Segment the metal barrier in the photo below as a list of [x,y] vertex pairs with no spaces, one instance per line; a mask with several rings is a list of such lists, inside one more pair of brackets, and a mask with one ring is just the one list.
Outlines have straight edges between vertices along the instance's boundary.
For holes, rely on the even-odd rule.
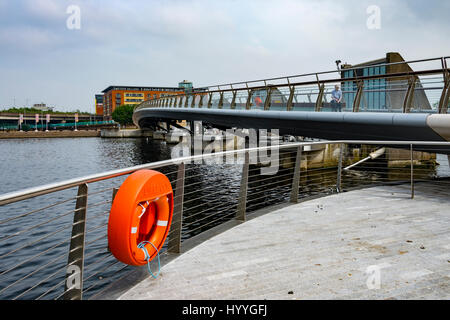
[[[447,64],[448,57],[434,58],[354,67],[322,72],[218,85],[195,89],[191,92],[183,94],[168,94],[159,98],[145,101],[134,109],[165,107],[174,108],[258,109],[265,110],[305,111],[335,111],[335,107],[331,103],[331,93],[335,85],[341,85],[344,98],[342,105],[343,111],[354,112],[368,111],[385,112],[424,112],[447,113],[450,96],[450,70]],[[375,74],[374,68],[384,68],[385,73]]]
[[[163,256],[182,252],[183,241],[232,219],[245,220],[248,213],[276,204],[289,202],[294,203],[311,196],[325,195],[373,185],[391,183],[404,183],[413,199],[414,195],[414,183],[423,180],[436,179],[439,175],[432,155],[414,151],[414,146],[423,145],[448,147],[450,142],[376,141],[319,141],[283,144],[275,146],[242,149],[166,160],[92,175],[0,195],[0,299],[76,299],[89,298],[134,268],[123,264],[115,259],[109,251],[106,236],[109,210],[115,194],[126,176],[140,169],[155,169],[167,175],[174,189],[174,216],[168,239],[161,252]],[[268,165],[260,162],[253,163],[252,155],[268,152],[279,152],[279,165],[275,174],[261,175],[261,169]],[[372,152],[384,146],[386,150],[376,152],[377,156],[370,156]],[[222,160],[231,158],[236,160],[232,165]],[[206,163],[215,159],[216,164]],[[444,176],[450,177],[450,169]],[[444,179],[438,183],[450,183]]]
[[[103,125],[116,124],[114,121],[110,120],[108,121],[99,121],[77,122],[56,123],[42,124],[28,124],[29,130],[40,129],[52,129],[72,127],[96,126]],[[20,129],[19,125],[2,125],[1,127],[0,125],[0,130],[18,130]]]

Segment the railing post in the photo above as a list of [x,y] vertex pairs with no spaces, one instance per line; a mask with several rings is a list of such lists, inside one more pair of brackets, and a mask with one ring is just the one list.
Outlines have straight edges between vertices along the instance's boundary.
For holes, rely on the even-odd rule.
[[203,104],[204,94],[200,94],[200,98],[198,106],[198,108],[202,108]]
[[413,144],[410,144],[410,162],[411,160],[410,170],[411,178],[410,176],[411,194],[411,199],[414,199],[414,165],[413,148]]
[[264,105],[264,110],[270,110],[271,104],[271,96],[273,88],[272,87],[268,87],[266,91],[267,93],[267,94]]
[[223,105],[223,96],[224,92],[222,91],[218,94],[220,94],[220,96],[218,104],[218,108],[221,109],[222,109]]
[[415,77],[411,77],[408,81],[408,87],[403,104],[403,113],[409,113],[412,107],[412,103],[414,96],[415,83],[416,81]]
[[324,91],[325,87],[324,84],[319,84],[319,91],[315,106],[315,110],[316,112],[320,112],[323,104],[323,99]]
[[295,90],[295,86],[289,86],[290,93],[289,96],[287,103],[287,111],[293,110],[292,109],[293,101]]
[[359,112],[362,95],[364,86],[364,82],[360,80],[358,81],[357,82],[357,89],[353,103],[353,112]]
[[243,167],[241,181],[239,196],[237,210],[236,215],[236,219],[241,221],[245,221],[246,219],[246,208],[247,196],[248,184],[249,162],[249,152],[245,152],[245,161]]
[[233,90],[232,93],[232,99],[230,107],[230,109],[235,109],[236,105],[236,101],[235,103],[236,100],[237,90]]
[[117,188],[113,188],[112,193],[112,201],[114,201],[116,195],[119,189]]
[[188,105],[189,95],[186,95],[185,93],[185,102],[184,107],[187,108],[188,108]]
[[70,246],[66,271],[66,275],[63,300],[82,300],[83,284],[84,254],[86,216],[87,208],[88,184],[81,184],[78,189],[76,204],[73,221]]
[[248,91],[248,95],[246,105],[246,110],[250,110],[251,108],[252,101],[251,103],[251,101],[253,93],[253,90],[249,89],[251,90],[246,90]]
[[181,252],[181,244],[182,222],[183,205],[184,197],[184,191],[185,169],[185,165],[183,162],[179,164],[178,169],[174,200],[174,207],[172,221],[171,229],[169,234],[168,247],[168,252],[171,253],[177,253],[177,254]]
[[196,96],[195,94],[192,94],[192,97],[191,108],[195,108],[195,104]]
[[209,95],[207,108],[211,108],[212,106],[212,99],[213,93],[211,92],[210,91]]
[[449,72],[445,70],[444,75],[444,85],[439,102],[438,111],[439,114],[446,114],[447,112],[449,102],[450,94],[450,76]]
[[302,147],[303,146],[298,146],[300,147],[297,147],[296,159],[294,173],[292,184],[292,188],[291,192],[290,201],[292,203],[297,203],[298,201],[299,186],[301,170]]
[[337,179],[336,188],[338,193],[342,192],[341,191],[342,174],[343,158],[343,152],[344,144],[340,144],[339,158],[338,163],[337,175]]

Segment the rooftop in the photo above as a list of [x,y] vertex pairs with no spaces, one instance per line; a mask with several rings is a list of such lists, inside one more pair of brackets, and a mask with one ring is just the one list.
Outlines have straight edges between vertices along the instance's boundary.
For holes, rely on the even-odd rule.
[[182,88],[176,87],[152,87],[132,86],[121,86],[111,85],[102,91],[102,93],[105,93],[112,90],[120,90],[139,91],[182,91]]

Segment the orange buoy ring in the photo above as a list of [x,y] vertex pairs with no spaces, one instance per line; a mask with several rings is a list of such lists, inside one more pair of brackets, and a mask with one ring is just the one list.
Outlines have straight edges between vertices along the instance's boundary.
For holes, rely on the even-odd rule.
[[120,261],[126,264],[139,266],[146,264],[154,258],[164,244],[169,231],[173,213],[173,191],[169,179],[163,174],[159,172],[151,170],[140,170],[133,173],[123,182],[116,195],[112,204],[108,224],[108,243],[111,253]]

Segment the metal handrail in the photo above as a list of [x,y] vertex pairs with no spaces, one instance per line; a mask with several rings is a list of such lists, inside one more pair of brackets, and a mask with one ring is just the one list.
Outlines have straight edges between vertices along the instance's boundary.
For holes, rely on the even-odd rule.
[[[271,199],[267,200],[267,192],[277,191],[285,194],[290,192],[290,202],[298,201],[301,162],[308,161],[309,154],[302,153],[305,146],[324,145],[336,145],[340,153],[338,165],[307,169],[308,186],[313,188],[311,194],[319,192],[342,192],[341,176],[343,172],[343,145],[390,145],[410,150],[410,157],[403,155],[407,161],[411,158],[411,168],[398,171],[403,174],[411,169],[411,196],[414,196],[413,145],[430,146],[442,146],[449,150],[450,142],[343,140],[335,141],[321,140],[249,148],[183,157],[109,171],[8,193],[0,196],[0,207],[37,196],[78,186],[78,196],[69,200],[76,200],[72,225],[67,220],[55,226],[53,222],[69,213],[54,211],[53,216],[37,222],[38,226],[52,222],[52,228],[32,241],[25,243],[14,236],[17,244],[7,243],[11,251],[0,253],[10,259],[5,261],[6,271],[0,274],[9,276],[5,282],[5,287],[0,288],[0,293],[13,290],[16,298],[23,298],[62,270],[57,268],[68,268],[76,265],[81,267],[81,279],[87,283],[81,286],[81,292],[75,293],[65,285],[63,294],[56,293],[56,298],[73,299],[82,299],[82,292],[91,292],[98,284],[97,276],[101,276],[104,271],[117,267],[120,273],[124,268],[107,249],[105,230],[107,223],[107,215],[112,200],[109,191],[114,195],[118,189],[104,186],[88,194],[88,184],[123,176],[142,169],[165,169],[176,176],[168,179],[174,187],[174,214],[167,244],[162,254],[181,253],[182,238],[191,237],[228,220],[234,216],[238,220],[245,220],[246,213],[256,210],[268,203],[276,203]],[[203,192],[211,189],[210,184],[200,187],[196,179],[202,171],[192,171],[196,166],[186,168],[185,163],[203,163],[195,161],[241,154],[245,154],[242,169],[235,167],[236,172],[241,172],[241,181],[239,185],[233,175],[233,183],[212,192]],[[285,151],[279,154],[294,165],[294,174],[290,177],[293,167],[280,167],[275,176],[261,176],[255,168],[249,169],[249,155],[253,152],[270,151]],[[70,243],[68,263],[56,267],[42,278],[38,278],[38,273],[67,255],[62,249],[50,257],[46,257],[54,248]],[[56,278],[49,286],[41,288],[44,293],[36,293],[39,299],[66,283],[67,275],[65,281]],[[15,273],[30,265],[37,258],[45,262],[37,263],[31,273],[14,278]],[[52,243],[49,237],[59,233],[63,229],[68,231],[72,227],[72,236],[67,239],[58,239]],[[16,233],[22,235],[35,226],[29,225]],[[38,250],[34,247],[44,239],[46,244]],[[37,281],[30,286],[25,283],[32,278]],[[232,197],[227,203],[217,198],[219,194],[223,199]],[[87,198],[94,195],[97,199],[88,203]],[[87,208],[96,210],[88,217]],[[420,175],[422,169],[416,167],[416,174]],[[174,172],[170,166],[178,166],[178,170]],[[83,277],[83,272],[87,267],[87,273]],[[389,180],[380,178],[381,183]],[[43,205],[42,210],[51,206]],[[190,172],[189,176],[185,177],[185,172]],[[21,213],[17,217],[27,217]],[[14,228],[16,223],[7,226]],[[409,180],[402,178],[402,183]],[[103,251],[100,258],[97,254]],[[81,242],[79,234],[83,234]],[[318,192],[315,188],[322,188]]]
[[[259,82],[279,80],[302,77],[318,75],[327,74],[345,71],[350,71],[357,70],[362,68],[362,66],[354,67],[337,70],[324,71],[320,72],[309,73],[287,76],[283,76],[256,80],[236,82],[228,84],[224,84],[207,86],[199,87],[202,88],[208,88],[224,86],[228,86],[242,84],[246,84],[250,83]],[[450,56],[445,56],[443,57],[439,57],[423,59],[396,62],[380,64],[375,65],[376,67],[385,66],[397,65],[402,64],[409,64],[421,62],[438,61],[442,61],[442,59],[449,59]]]
[[[318,80],[312,80],[308,81],[292,83],[270,84],[259,86],[240,88],[227,89],[223,89],[203,91],[193,91],[188,94],[184,93],[180,94],[175,94],[168,97],[159,97],[161,98],[147,100],[138,105],[135,110],[140,109],[146,102],[157,101],[164,101],[168,99],[182,97],[188,97],[194,95],[205,94],[209,94],[221,92],[243,91],[254,90],[261,90],[269,88],[292,87],[318,84]],[[358,77],[344,78],[324,79],[319,81],[321,84],[343,82],[353,82],[357,81],[366,80],[387,79],[408,76],[433,75],[442,73],[444,71],[441,69],[434,69],[430,70],[405,72],[394,73],[379,75],[362,76]],[[450,69],[446,70],[450,71]]]
[[330,144],[364,144],[397,145],[430,145],[434,146],[445,145],[450,145],[450,142],[424,141],[382,141],[360,140],[341,140],[335,141],[324,140],[317,142],[304,142],[284,144],[276,146],[270,146],[250,148],[213,153],[182,157],[174,159],[161,161],[115,170],[105,172],[62,181],[25,189],[0,195],[0,206],[46,194],[67,189],[78,186],[82,184],[87,184],[100,181],[118,177],[130,174],[138,170],[147,169],[154,169],[170,165],[175,165],[182,162],[192,161],[205,159],[233,154],[242,154],[247,152],[264,151],[275,149],[285,149],[303,146]]

